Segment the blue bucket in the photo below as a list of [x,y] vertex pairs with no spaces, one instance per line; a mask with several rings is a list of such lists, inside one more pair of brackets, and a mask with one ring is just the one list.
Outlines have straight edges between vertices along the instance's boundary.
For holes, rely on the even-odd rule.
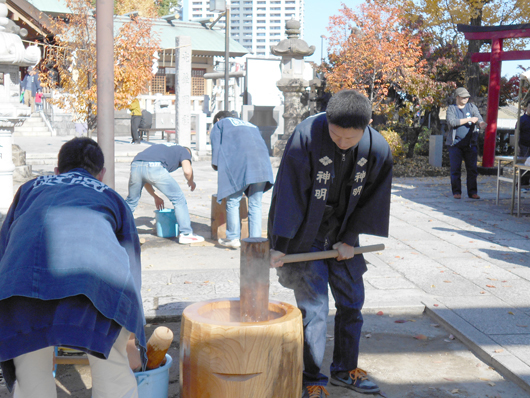
[[164,238],[169,238],[178,236],[178,223],[177,225],[174,209],[163,209],[161,210],[155,210],[157,236]]
[[172,364],[172,359],[170,355],[166,354],[166,363],[162,366],[156,369],[134,373],[138,387],[138,398],[168,398],[169,374],[169,370]]

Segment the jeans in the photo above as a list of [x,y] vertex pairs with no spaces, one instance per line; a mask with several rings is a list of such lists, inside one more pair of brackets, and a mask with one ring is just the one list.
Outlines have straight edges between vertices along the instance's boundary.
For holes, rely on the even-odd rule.
[[144,184],[148,183],[155,187],[161,192],[170,200],[174,207],[176,219],[179,227],[179,233],[186,235],[192,233],[191,223],[186,200],[183,192],[178,184],[163,166],[160,162],[155,162],[133,161],[131,165],[131,169],[128,194],[126,201],[133,213],[138,204]]
[[[330,368],[331,372],[350,371],[358,367],[359,344],[363,322],[361,311],[364,301],[364,285],[362,277],[354,281],[344,262],[333,259],[328,259],[302,263],[287,264],[283,266],[280,282],[286,287],[293,288],[298,307],[301,311],[303,317],[304,339],[303,356],[304,362],[303,385],[327,385],[328,377],[321,372],[326,342],[327,320],[329,311],[328,282],[334,298],[337,311],[335,317],[333,361]],[[316,242],[312,248],[311,252],[331,249]]]
[[[138,398],[137,383],[129,364],[126,347],[130,332],[123,328],[112,348],[107,360],[88,355],[92,376],[92,398]],[[14,392],[14,398],[56,398],[58,393],[52,371],[53,367],[53,353],[54,347],[48,347],[43,349],[31,352],[14,358],[17,381]]]
[[239,239],[240,237],[240,217],[239,208],[243,193],[248,187],[249,191],[249,237],[262,237],[262,200],[263,192],[265,188],[266,182],[261,182],[259,183],[251,184],[239,191],[227,197],[226,206],[227,222],[226,235],[226,239],[230,240]]
[[462,194],[461,183],[461,169],[462,159],[464,162],[466,167],[467,177],[466,181],[468,197],[470,197],[478,192],[477,183],[478,170],[477,169],[477,154],[478,150],[476,145],[472,145],[467,147],[449,146],[448,148],[450,161],[451,186],[453,195],[458,194]]

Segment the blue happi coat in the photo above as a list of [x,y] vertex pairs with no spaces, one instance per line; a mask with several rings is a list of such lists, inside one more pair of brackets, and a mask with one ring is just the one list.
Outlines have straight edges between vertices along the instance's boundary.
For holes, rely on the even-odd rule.
[[218,185],[217,200],[221,203],[222,199],[236,192],[240,191],[249,185],[255,183],[266,182],[265,191],[269,190],[272,186],[274,179],[268,150],[258,128],[253,124],[234,118],[223,118],[215,124],[210,134],[212,150],[212,165],[217,167],[218,175]]
[[[325,113],[321,113],[305,120],[298,125],[287,143],[276,179],[269,215],[268,230],[271,248],[277,249],[279,240],[288,245],[281,249],[288,254],[309,252],[315,240],[323,218],[329,188],[334,178],[335,146],[330,137]],[[356,150],[355,166],[349,179],[353,181],[352,191],[346,212],[336,239],[352,246],[359,246],[358,239],[360,233],[388,237],[392,172],[393,161],[389,146],[385,139],[371,127],[367,127]],[[363,255],[357,255],[345,261],[354,279],[359,277],[367,270]]]
[[[43,176],[24,184],[18,191],[10,208],[0,232],[0,301],[18,296],[44,300],[54,300],[83,295],[87,297],[99,312],[136,335],[141,347],[145,348],[144,318],[141,291],[140,245],[132,213],[122,197],[83,169],[74,169],[69,172],[54,176]],[[16,345],[17,335],[9,337],[10,344]],[[85,348],[89,351],[93,349],[88,341]],[[0,336],[0,341],[6,341],[7,336]],[[58,316],[54,322],[65,321]],[[32,330],[32,325],[28,325],[28,331]],[[2,325],[1,330],[10,325]]]

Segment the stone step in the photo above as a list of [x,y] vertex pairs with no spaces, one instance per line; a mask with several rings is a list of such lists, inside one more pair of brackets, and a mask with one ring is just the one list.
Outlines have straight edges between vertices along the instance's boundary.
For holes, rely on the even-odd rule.
[[19,134],[14,133],[13,136],[16,137],[51,137],[51,134],[48,132],[42,132],[40,133],[33,132],[29,133]]
[[46,124],[39,113],[33,113],[30,118],[25,121],[23,125],[15,127],[13,136],[29,136],[33,137],[38,136],[50,136],[52,135],[48,128]]
[[31,124],[29,125],[44,123],[43,119],[39,116],[41,115],[36,115],[38,116],[33,116],[25,120],[24,124],[22,125],[26,125]]
[[45,125],[25,126],[21,126],[15,129],[15,132],[22,132],[26,133],[27,132],[33,132],[31,131],[38,132],[44,132],[44,131],[49,133],[49,131],[46,125],[44,124]]
[[56,165],[57,163],[57,159],[48,158],[44,159],[45,158],[41,159],[27,159],[26,162],[27,165],[37,166],[38,165]]
[[31,137],[51,137],[51,133],[47,130],[42,130],[44,131],[30,131],[14,132],[13,135],[15,137],[20,137],[24,136]]

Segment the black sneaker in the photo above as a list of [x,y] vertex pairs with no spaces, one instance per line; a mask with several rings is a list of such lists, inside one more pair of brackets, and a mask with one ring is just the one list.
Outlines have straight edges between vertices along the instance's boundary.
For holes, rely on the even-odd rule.
[[335,372],[331,374],[331,384],[336,386],[340,386],[348,388],[360,393],[369,393],[367,394],[377,393],[380,391],[379,387],[374,383],[368,379],[367,372],[359,368],[357,368],[349,372]]
[[325,388],[326,387],[320,386],[307,386],[303,388],[303,391],[302,398],[324,398],[329,395],[329,394]]

